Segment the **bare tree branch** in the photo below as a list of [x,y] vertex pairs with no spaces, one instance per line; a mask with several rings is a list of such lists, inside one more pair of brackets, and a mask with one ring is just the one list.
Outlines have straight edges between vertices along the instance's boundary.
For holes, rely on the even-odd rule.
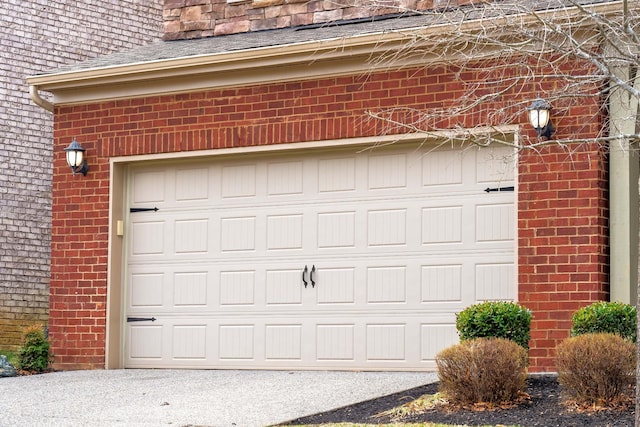
[[[369,58],[373,65],[392,64],[401,67],[422,63],[426,67],[447,67],[463,89],[456,99],[444,105],[421,108],[398,108],[367,112],[369,119],[383,122],[385,133],[444,131],[440,123],[450,124],[451,118],[477,113],[483,120],[474,126],[489,127],[522,122],[527,106],[520,95],[535,92],[552,103],[556,120],[563,120],[570,111],[581,103],[597,98],[601,99],[601,107],[606,109],[611,91],[619,87],[629,98],[640,99],[640,88],[634,84],[634,78],[624,78],[619,69],[640,67],[639,4],[635,2],[586,0],[490,1],[476,2],[464,7],[436,10],[406,9],[407,1],[366,1],[369,7],[387,11],[395,7],[398,12],[422,15],[425,19],[424,27],[398,30],[406,39],[399,48],[385,50]],[[605,122],[598,135],[588,140],[570,134],[551,142],[521,137],[515,144],[517,149],[531,149],[550,144],[573,144],[598,142],[604,146],[620,139],[637,140],[636,134],[606,135],[607,127]],[[591,121],[606,120],[606,111],[599,109]],[[513,100],[509,105],[504,99]]]

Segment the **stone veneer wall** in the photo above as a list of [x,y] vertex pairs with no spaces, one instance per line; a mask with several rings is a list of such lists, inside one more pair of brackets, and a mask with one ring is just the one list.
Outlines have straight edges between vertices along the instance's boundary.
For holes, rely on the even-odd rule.
[[149,42],[161,38],[162,0],[111,0],[96,2],[64,0],[1,0],[0,5],[0,26],[2,33],[0,40],[0,348],[14,348],[19,344],[22,328],[30,323],[47,323],[49,311],[50,252],[52,169],[52,114],[35,105],[30,99],[25,77],[64,65]]
[[197,38],[229,34],[324,23],[411,11],[447,8],[487,0],[312,0],[165,0],[163,13],[164,25],[164,39],[169,40]]

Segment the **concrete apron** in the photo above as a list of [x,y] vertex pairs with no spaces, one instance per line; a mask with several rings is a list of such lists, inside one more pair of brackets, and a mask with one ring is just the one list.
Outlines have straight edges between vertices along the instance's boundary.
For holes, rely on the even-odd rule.
[[405,372],[265,371],[172,370],[96,370],[92,371],[69,371],[22,377],[0,378],[0,426],[36,425],[41,426],[196,426],[237,427],[267,426],[405,390],[438,380],[435,373]]

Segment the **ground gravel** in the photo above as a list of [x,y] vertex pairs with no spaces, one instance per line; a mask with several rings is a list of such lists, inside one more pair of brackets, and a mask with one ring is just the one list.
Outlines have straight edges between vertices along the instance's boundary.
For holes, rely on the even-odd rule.
[[[594,412],[579,412],[563,404],[560,395],[561,389],[555,376],[546,375],[544,376],[533,376],[527,379],[527,392],[531,397],[530,401],[513,408],[493,411],[476,411],[462,410],[451,412],[440,410],[432,410],[424,414],[403,418],[402,422],[427,422],[453,424],[463,424],[471,426],[482,425],[518,425],[524,427],[627,427],[634,426],[634,412],[632,407],[626,410],[606,410]],[[335,410],[298,419],[288,424],[311,424],[345,422],[353,422],[375,424],[381,424],[394,422],[388,417],[375,417],[375,415],[405,403],[424,394],[432,394],[437,392],[437,383],[435,383]]]

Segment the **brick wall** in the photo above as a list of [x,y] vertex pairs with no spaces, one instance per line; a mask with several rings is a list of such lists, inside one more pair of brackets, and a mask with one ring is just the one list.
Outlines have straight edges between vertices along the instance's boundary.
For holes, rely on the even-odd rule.
[[49,303],[49,257],[50,253],[52,150],[52,115],[34,104],[29,97],[25,76],[39,73],[53,68],[158,39],[161,34],[161,0],[114,0],[95,2],[60,0],[1,0],[0,5],[0,27],[2,31],[0,44],[0,348],[15,348],[19,343],[22,328],[30,323],[47,323]]
[[165,0],[163,13],[164,27],[164,39],[169,40],[195,38],[307,25],[363,18],[379,15],[443,8],[472,3],[477,0],[384,0],[380,1],[362,0],[251,0],[230,1],[226,0]]
[[[364,120],[364,111],[400,105],[419,108],[438,107],[454,103],[459,95],[453,71],[443,68],[395,71],[286,83],[252,86],[56,108],[53,203],[52,280],[51,335],[57,368],[102,368],[104,361],[105,311],[106,296],[109,157],[296,142],[378,135],[385,130],[382,123]],[[534,311],[531,357],[532,370],[553,369],[552,354],[557,342],[569,335],[568,323],[573,309],[606,296],[606,168],[597,146],[584,146],[581,151],[572,154],[553,148],[522,156],[519,165],[519,299]],[[598,99],[580,99],[580,105],[567,105],[560,121],[555,123],[561,138],[564,131],[587,137],[596,135],[601,124],[593,121],[598,115]],[[73,176],[68,171],[62,150],[75,135],[90,154],[91,170],[87,177]],[[531,84],[531,90],[510,90],[494,108],[536,98],[539,88]],[[447,126],[469,126],[484,113],[480,111],[450,119]],[[480,77],[472,73],[464,76],[469,82]],[[523,130],[533,136],[527,125]],[[527,120],[523,111],[521,124]]]
[[519,301],[533,310],[530,358],[534,365],[547,369],[553,369],[554,349],[560,341],[568,337],[573,313],[593,301],[608,300],[608,204],[607,167],[604,163],[604,156],[598,154],[602,148],[592,145],[573,153],[556,147],[543,151],[544,162],[536,161],[537,154],[525,156],[519,169],[519,198],[518,202],[519,228]]

